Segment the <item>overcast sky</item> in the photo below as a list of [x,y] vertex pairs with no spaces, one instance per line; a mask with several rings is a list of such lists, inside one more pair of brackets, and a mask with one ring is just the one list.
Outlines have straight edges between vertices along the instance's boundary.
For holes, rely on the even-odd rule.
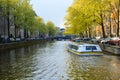
[[31,0],[31,5],[32,3],[33,8],[37,14],[39,16],[43,18],[45,22],[50,21],[52,21],[55,25],[59,27],[63,27],[64,21],[64,17],[66,13],[67,8],[72,4],[73,0]]

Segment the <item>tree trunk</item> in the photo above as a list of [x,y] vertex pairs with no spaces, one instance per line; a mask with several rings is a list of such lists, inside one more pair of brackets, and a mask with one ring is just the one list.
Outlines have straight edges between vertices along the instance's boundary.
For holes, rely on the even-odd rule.
[[16,39],[17,33],[17,28],[15,24],[15,34],[14,32],[15,36],[15,40]]
[[85,37],[88,37],[88,31],[86,29],[85,33]]
[[89,34],[89,38],[91,38],[91,28],[88,28]]
[[[112,31],[111,33],[112,28],[111,30],[112,27],[111,18],[110,19],[111,15],[109,15],[110,27],[110,31],[108,32],[110,32],[109,36],[112,37]],[[110,12],[110,14],[111,14],[111,13]]]
[[104,39],[106,37],[105,32],[103,20],[103,15],[102,10],[100,15],[101,19],[101,24],[100,22],[102,29],[102,33]]
[[8,38],[10,35],[10,25],[9,14],[10,14],[9,11],[9,1],[7,1],[7,20],[8,32]]
[[5,18],[6,20],[5,14],[4,17],[4,39],[6,35],[6,23]]
[[7,16],[7,20],[8,32],[8,38],[10,35],[10,25],[9,16],[9,12],[8,10]]
[[102,25],[102,30],[103,38],[105,38],[106,37],[105,32],[103,21],[102,20],[101,27]]
[[118,22],[117,27],[117,37],[119,37],[119,10],[120,12],[119,8],[120,4],[120,0],[119,0],[118,9],[118,20],[117,24]]

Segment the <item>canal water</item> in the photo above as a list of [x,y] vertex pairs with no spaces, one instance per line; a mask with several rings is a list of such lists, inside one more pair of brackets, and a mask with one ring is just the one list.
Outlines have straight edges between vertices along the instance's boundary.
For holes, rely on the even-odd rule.
[[67,52],[66,47],[69,42],[70,41],[57,41],[55,42],[48,42],[35,45],[27,47],[19,48],[21,49],[16,49],[8,51],[0,51],[0,80],[120,80],[120,56],[107,55],[99,56],[80,56]]

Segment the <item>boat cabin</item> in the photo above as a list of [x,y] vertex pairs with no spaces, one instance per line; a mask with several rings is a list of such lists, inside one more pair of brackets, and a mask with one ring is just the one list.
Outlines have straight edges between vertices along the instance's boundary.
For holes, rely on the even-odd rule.
[[74,51],[79,52],[102,52],[102,51],[99,45],[93,44],[69,44],[68,48]]

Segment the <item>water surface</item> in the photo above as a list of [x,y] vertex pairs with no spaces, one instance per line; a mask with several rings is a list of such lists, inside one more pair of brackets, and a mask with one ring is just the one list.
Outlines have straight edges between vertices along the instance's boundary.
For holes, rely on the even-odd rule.
[[67,52],[66,47],[69,42],[67,41],[58,41],[54,42],[48,42],[35,45],[27,47],[19,48],[21,49],[16,49],[8,51],[0,51],[0,80],[120,80],[120,57],[118,56],[109,55],[99,56],[80,56]]

